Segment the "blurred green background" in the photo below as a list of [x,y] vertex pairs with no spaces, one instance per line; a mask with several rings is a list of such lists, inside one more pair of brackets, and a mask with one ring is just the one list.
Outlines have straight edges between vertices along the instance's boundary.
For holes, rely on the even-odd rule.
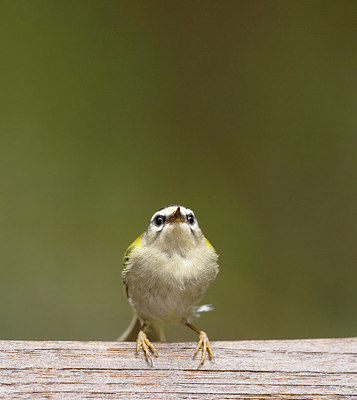
[[[357,3],[352,1],[154,1],[4,1],[0,2],[0,88],[0,339],[113,340],[124,330],[132,317],[121,280],[121,260],[126,247],[145,229],[154,211],[173,202],[194,209],[204,232],[219,252],[221,272],[203,300],[216,308],[195,322],[215,340],[356,336],[357,326],[356,287],[357,181]],[[170,340],[195,340],[195,335],[182,327],[173,328],[167,333]]]

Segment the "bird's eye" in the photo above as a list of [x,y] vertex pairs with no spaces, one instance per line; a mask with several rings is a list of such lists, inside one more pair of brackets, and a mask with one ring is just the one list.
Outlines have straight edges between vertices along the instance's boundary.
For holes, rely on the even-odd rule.
[[195,218],[193,214],[188,214],[187,217],[187,221],[192,225],[194,224],[195,220]]
[[162,225],[165,221],[165,217],[162,215],[157,215],[154,219],[154,224],[158,227]]

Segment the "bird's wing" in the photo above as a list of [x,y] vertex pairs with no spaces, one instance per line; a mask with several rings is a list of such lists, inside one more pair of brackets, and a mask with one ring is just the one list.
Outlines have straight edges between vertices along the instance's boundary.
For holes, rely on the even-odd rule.
[[133,253],[137,248],[141,247],[141,240],[143,235],[139,235],[136,239],[127,249],[124,255],[123,259],[123,263],[122,278],[126,288],[126,294],[128,298],[128,289],[126,283],[126,276],[128,272],[129,271]]
[[[135,240],[126,250],[123,259],[123,265],[122,276],[123,282],[125,286],[125,291],[128,299],[128,287],[126,281],[126,276],[129,271],[133,253],[137,248],[141,247],[141,243],[142,235],[139,235]],[[141,328],[141,324],[138,317],[135,313],[131,322],[129,326],[121,336],[116,340],[121,341],[135,341],[138,334]]]
[[131,255],[134,249],[135,250],[137,247],[141,247],[141,240],[143,235],[141,235],[137,237],[134,242],[132,242],[125,252],[123,259],[123,264],[124,268],[130,263]]
[[206,237],[204,237],[207,247],[210,248],[215,252],[216,252],[216,251],[212,245]]

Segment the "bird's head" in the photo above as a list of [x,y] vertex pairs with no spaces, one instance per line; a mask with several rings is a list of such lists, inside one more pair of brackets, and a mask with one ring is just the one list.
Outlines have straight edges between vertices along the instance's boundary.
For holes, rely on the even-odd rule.
[[147,244],[152,245],[166,252],[171,253],[187,251],[203,243],[204,243],[204,236],[199,226],[193,211],[183,206],[175,205],[171,205],[156,212],[152,217],[149,226],[144,235],[145,240]]

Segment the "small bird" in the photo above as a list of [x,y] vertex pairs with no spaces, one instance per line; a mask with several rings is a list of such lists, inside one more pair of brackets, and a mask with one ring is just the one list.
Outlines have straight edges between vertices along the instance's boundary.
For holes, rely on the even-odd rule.
[[122,276],[128,300],[134,311],[134,316],[130,325],[118,340],[123,341],[137,341],[137,353],[142,349],[145,357],[149,363],[153,364],[150,353],[158,354],[148,337],[153,341],[161,341],[165,340],[164,330],[167,325],[173,323],[182,323],[199,334],[198,342],[194,356],[202,349],[201,365],[205,362],[207,352],[213,362],[214,356],[206,333],[192,325],[189,321],[189,317],[212,309],[208,305],[196,307],[219,271],[218,256],[215,250],[203,234],[192,210],[178,205],[171,205],[157,211],[152,217],[146,231],[141,235],[129,246],[124,255]]

